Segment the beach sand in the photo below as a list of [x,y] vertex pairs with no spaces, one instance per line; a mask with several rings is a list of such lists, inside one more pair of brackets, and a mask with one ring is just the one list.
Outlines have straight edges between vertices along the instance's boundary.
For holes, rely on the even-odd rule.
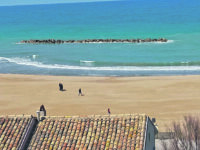
[[[30,114],[35,115],[41,104],[44,104],[47,110],[47,115],[60,116],[85,115],[90,115],[107,114],[107,108],[110,108],[112,114],[116,114],[145,113],[151,117],[155,117],[160,131],[164,131],[165,125],[170,123],[175,120],[180,120],[184,114],[196,114],[200,113],[200,76],[171,76],[137,77],[81,77],[59,76],[23,75],[18,75],[0,74],[0,115]],[[66,91],[62,92],[58,90],[58,82],[62,82]],[[85,96],[78,96],[78,89],[81,88]]]

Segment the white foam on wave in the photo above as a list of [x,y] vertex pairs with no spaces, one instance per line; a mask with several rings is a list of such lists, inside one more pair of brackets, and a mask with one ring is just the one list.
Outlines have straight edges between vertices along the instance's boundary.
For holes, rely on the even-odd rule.
[[80,60],[80,65],[83,66],[88,66],[92,67],[94,65],[95,61],[85,60]]
[[160,41],[154,42],[150,42],[136,43],[137,44],[141,45],[144,44],[168,44],[176,42],[173,40],[169,40],[166,42],[158,42]]
[[39,56],[37,55],[32,55],[33,60],[37,59],[35,58]]
[[153,42],[151,43],[159,44],[163,44],[174,43],[174,40],[169,40],[166,42]]
[[175,41],[173,40],[168,40],[167,43],[173,43]]
[[16,42],[18,43],[12,43],[14,44],[21,45],[26,43]]
[[7,62],[14,63],[20,65],[32,66],[34,67],[50,69],[60,69],[77,70],[82,70],[99,71],[200,71],[200,66],[160,66],[162,67],[156,66],[147,66],[143,67],[135,66],[122,66],[104,67],[96,67],[78,66],[63,65],[57,64],[45,64],[40,62],[34,61],[29,60],[31,59],[19,58],[12,58],[0,57],[0,62]]
[[80,63],[95,63],[95,61],[85,60],[80,60]]

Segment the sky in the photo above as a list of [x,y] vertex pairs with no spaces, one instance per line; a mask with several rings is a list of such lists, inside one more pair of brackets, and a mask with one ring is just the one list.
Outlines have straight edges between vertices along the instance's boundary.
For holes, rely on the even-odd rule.
[[63,3],[71,3],[86,2],[90,2],[105,1],[115,1],[113,0],[0,0],[0,6],[8,6],[23,5],[27,5],[42,4],[48,4]]

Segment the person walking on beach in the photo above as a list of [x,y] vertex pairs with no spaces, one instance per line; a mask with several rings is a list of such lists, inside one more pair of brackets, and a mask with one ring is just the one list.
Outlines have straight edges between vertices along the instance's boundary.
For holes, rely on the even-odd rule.
[[65,91],[65,89],[63,89],[63,84],[61,83],[59,83],[59,90],[61,91]]
[[59,83],[59,90],[62,91],[63,89],[63,84],[61,83]]
[[110,116],[111,113],[110,108],[108,108],[108,113]]
[[81,96],[79,95],[84,96],[84,94],[82,94],[82,91],[80,87],[79,89],[79,93],[78,96]]

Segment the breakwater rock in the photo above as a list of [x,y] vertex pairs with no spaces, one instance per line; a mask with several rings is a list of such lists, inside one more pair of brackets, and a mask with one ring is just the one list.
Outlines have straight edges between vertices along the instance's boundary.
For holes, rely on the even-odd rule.
[[154,39],[149,38],[145,39],[94,39],[78,40],[57,40],[53,39],[41,40],[24,40],[19,43],[41,44],[54,44],[71,43],[137,43],[154,42],[167,42],[168,40],[164,38]]

